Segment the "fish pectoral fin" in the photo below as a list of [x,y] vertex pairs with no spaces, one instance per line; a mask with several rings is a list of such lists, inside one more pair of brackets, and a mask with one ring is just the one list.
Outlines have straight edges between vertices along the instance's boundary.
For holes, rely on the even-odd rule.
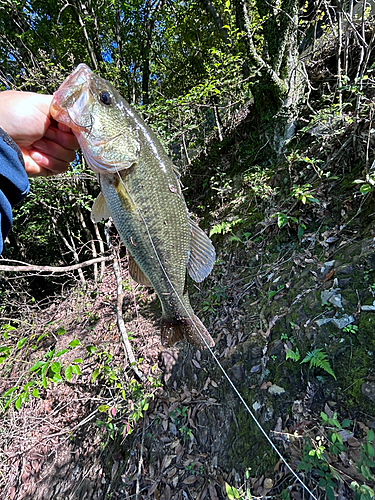
[[103,195],[101,191],[93,205],[91,212],[91,220],[96,223],[101,221],[103,219],[107,219],[111,217],[107,204]]
[[138,265],[130,254],[128,256],[129,268],[129,272],[132,278],[139,284],[148,287],[153,287],[151,283],[147,277],[139,267]]
[[203,281],[210,273],[214,264],[216,255],[214,247],[211,241],[201,228],[196,225],[195,222],[189,219],[190,228],[192,236],[190,246],[190,254],[187,269],[191,278],[197,282]]

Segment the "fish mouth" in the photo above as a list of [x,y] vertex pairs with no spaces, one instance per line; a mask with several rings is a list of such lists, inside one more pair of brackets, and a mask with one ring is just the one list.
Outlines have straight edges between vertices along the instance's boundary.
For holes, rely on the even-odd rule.
[[90,114],[84,113],[91,99],[90,84],[93,74],[90,68],[85,64],[81,62],[76,68],[65,80],[53,95],[53,99],[50,108],[50,114],[55,120],[68,126],[75,132],[80,133],[82,129],[89,130],[92,125],[92,118]]
[[[131,167],[138,159],[140,145],[138,139],[134,140],[135,146],[130,157],[121,154],[119,158],[110,151],[115,150],[117,141],[126,142],[128,137],[125,131],[102,129],[100,117],[96,116],[96,111],[101,104],[97,103],[102,89],[107,89],[107,84],[111,87],[109,83],[97,76],[87,65],[82,63],[78,65],[75,69],[63,82],[54,94],[50,108],[50,114],[57,122],[62,123],[70,127],[76,136],[87,162],[95,173],[114,173]],[[137,131],[132,134],[137,136]],[[116,92],[114,88],[110,91]]]

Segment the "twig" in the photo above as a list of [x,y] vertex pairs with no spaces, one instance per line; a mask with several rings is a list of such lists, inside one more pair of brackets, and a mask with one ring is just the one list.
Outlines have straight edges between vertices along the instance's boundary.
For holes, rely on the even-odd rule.
[[136,500],[141,500],[139,484],[139,479],[141,475],[141,471],[143,464],[143,454],[144,444],[145,428],[145,424],[146,420],[144,417],[143,421],[142,438],[141,442],[140,457],[138,465],[137,479],[136,484]]
[[100,262],[112,260],[114,256],[105,256],[101,257],[80,263],[69,266],[46,266],[28,265],[26,262],[25,265],[19,266],[14,266],[0,265],[0,271],[15,272],[26,272],[35,271],[40,272],[63,273],[68,272],[83,268],[94,264]]
[[140,371],[136,365],[136,360],[127,334],[125,325],[122,314],[123,296],[123,291],[121,274],[120,265],[113,246],[110,239],[109,232],[110,226],[112,225],[112,221],[110,221],[105,224],[105,234],[108,247],[112,251],[113,265],[117,286],[117,302],[116,307],[118,328],[119,328],[128,360],[131,367],[139,379],[143,382],[145,381],[145,375]]

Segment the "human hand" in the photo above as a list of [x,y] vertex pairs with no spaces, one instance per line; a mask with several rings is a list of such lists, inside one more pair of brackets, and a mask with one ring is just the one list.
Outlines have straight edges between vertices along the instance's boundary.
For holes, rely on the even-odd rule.
[[24,158],[26,172],[29,177],[54,175],[65,172],[68,168],[70,162],[75,159],[75,151],[79,146],[77,141],[70,128],[53,120],[50,115],[49,110],[53,96],[19,91],[2,91],[0,95],[0,126],[16,143],[20,148]]

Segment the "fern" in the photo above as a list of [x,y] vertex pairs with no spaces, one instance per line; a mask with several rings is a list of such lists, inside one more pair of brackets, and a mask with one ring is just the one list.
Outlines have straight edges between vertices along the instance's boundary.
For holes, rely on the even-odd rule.
[[336,381],[336,377],[329,363],[327,353],[320,349],[316,349],[311,352],[308,352],[304,359],[300,362],[303,363],[309,362],[310,363],[309,367],[312,368],[316,367],[322,369],[334,377]]
[[300,358],[300,354],[298,348],[296,348],[296,351],[291,350],[293,349],[288,349],[286,353],[286,359],[292,359],[293,361],[298,362]]

